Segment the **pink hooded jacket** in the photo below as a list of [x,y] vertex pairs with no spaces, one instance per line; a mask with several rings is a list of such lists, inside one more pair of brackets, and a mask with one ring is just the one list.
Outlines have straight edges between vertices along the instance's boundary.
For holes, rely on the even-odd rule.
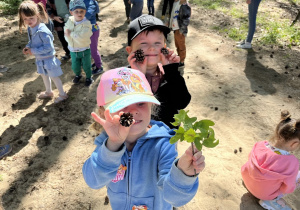
[[263,200],[271,200],[275,199],[278,195],[283,194],[291,193],[295,190],[296,186],[296,179],[299,169],[299,162],[297,158],[293,155],[281,155],[277,154],[270,149],[266,147],[267,141],[262,141],[256,143],[253,148],[249,155],[249,158],[246,164],[242,166],[241,171],[242,177],[245,184],[248,190],[256,197]]

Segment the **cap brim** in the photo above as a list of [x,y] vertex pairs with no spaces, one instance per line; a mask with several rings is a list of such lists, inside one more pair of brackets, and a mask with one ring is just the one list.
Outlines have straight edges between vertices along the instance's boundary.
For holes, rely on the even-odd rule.
[[128,106],[136,103],[147,102],[153,103],[159,105],[160,105],[160,103],[154,96],[142,94],[131,94],[133,95],[128,95],[117,100],[112,102],[112,103],[105,105],[104,106],[105,109],[109,109],[110,111],[110,113],[114,113]]
[[141,33],[146,30],[152,29],[150,28],[156,29],[156,28],[160,30],[164,33],[164,34],[167,39],[167,34],[169,34],[171,30],[170,29],[169,27],[162,25],[154,25],[146,27],[145,27],[137,33],[131,38],[131,41]]

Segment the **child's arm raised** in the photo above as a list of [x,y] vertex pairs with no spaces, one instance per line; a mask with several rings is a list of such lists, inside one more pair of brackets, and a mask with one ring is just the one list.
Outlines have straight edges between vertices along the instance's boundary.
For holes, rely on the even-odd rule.
[[[171,145],[166,141],[162,147],[158,168],[159,176],[158,187],[162,189],[164,199],[169,203],[174,206],[180,206],[184,205],[190,201],[194,197],[197,192],[198,186],[198,176],[187,176],[182,170],[178,168],[178,160],[179,159],[175,160],[177,153],[175,149],[175,144]],[[194,175],[194,171],[192,169],[192,175]],[[184,160],[180,160],[184,162],[189,162]],[[188,160],[190,158],[186,158]]]
[[124,112],[121,112],[117,115],[111,116],[108,109],[104,111],[105,120],[100,117],[95,113],[94,112],[91,114],[95,121],[102,125],[104,129],[109,137],[107,141],[107,145],[106,145],[109,150],[115,152],[119,150],[120,148],[124,143],[129,133],[130,127],[135,123],[134,119],[132,125],[128,127],[122,126],[119,121],[120,117],[123,113]]

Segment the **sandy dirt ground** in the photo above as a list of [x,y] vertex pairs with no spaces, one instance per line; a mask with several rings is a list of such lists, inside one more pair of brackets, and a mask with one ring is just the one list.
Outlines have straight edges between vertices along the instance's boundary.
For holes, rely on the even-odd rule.
[[[187,56],[185,68],[182,72],[192,97],[191,102],[187,108],[190,116],[196,116],[200,119],[212,119],[215,123],[214,128],[220,143],[215,149],[203,149],[206,160],[206,168],[199,176],[199,189],[193,200],[179,210],[206,210],[229,209],[258,210],[262,209],[255,198],[243,187],[240,171],[254,143],[270,137],[280,116],[280,110],[288,109],[294,117],[300,117],[300,74],[299,47],[287,48],[288,47],[262,46],[256,41],[252,50],[242,50],[235,48],[234,41],[210,29],[214,26],[220,26],[228,24],[240,25],[219,12],[202,9],[193,5],[192,17],[187,40]],[[0,161],[0,208],[9,210],[20,209],[90,209],[110,210],[110,205],[105,201],[106,189],[92,190],[84,182],[81,171],[82,165],[95,148],[93,142],[96,134],[88,130],[93,121],[89,114],[96,109],[96,89],[101,76],[93,77],[97,81],[88,88],[82,83],[76,86],[72,84],[73,74],[70,61],[63,62],[62,66],[64,73],[61,78],[70,98],[63,103],[55,105],[52,100],[40,100],[35,96],[44,89],[42,79],[37,75],[34,57],[22,55],[21,49],[27,44],[27,33],[18,33],[18,19],[14,16],[1,16],[0,21],[0,65],[8,66],[8,71],[0,73],[0,145],[10,143],[14,150]],[[125,48],[127,41],[127,26],[123,1],[104,0],[100,2],[100,23],[101,33],[98,47],[101,54],[105,70],[127,65]],[[264,1],[260,9],[261,14],[270,9],[276,10],[289,17],[289,8],[280,9],[280,1]],[[300,209],[300,189],[286,197],[286,201],[295,209]],[[156,17],[161,15],[162,1],[155,0]],[[64,55],[57,37],[55,36],[58,57]],[[188,147],[188,143],[180,143],[178,148],[180,155]],[[241,0],[232,2],[240,5],[241,10],[247,12],[246,4]],[[169,34],[168,46],[174,49],[173,34]],[[146,2],[143,13],[147,13]],[[259,30],[255,36],[260,35]],[[58,91],[54,89],[56,96]],[[299,158],[299,153],[295,154]]]

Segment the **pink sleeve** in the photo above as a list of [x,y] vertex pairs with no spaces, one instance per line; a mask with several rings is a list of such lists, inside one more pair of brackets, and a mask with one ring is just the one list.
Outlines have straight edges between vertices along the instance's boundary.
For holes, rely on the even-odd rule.
[[291,164],[290,168],[294,168],[293,172],[288,178],[284,179],[282,184],[280,188],[280,191],[285,194],[292,193],[296,188],[297,181],[297,177],[299,172],[299,163],[297,159],[295,161],[294,159],[292,166]]

